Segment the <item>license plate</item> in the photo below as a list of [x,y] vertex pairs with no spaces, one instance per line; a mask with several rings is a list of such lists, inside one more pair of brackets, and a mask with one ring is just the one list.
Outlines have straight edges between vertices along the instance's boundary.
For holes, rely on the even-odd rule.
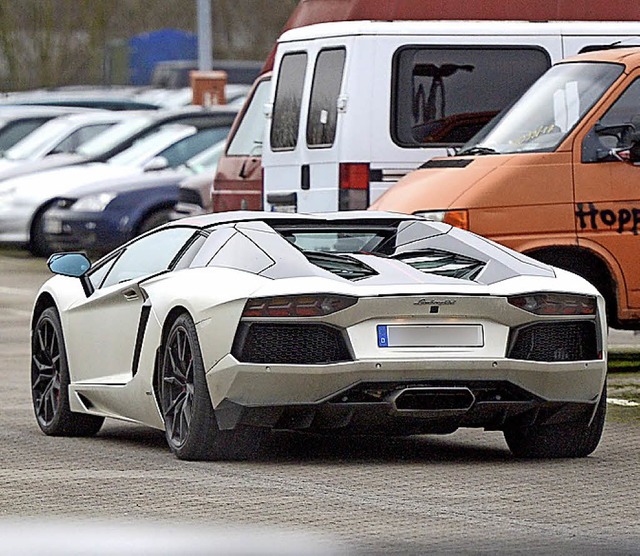
[[377,332],[378,346],[382,348],[441,347],[482,347],[484,342],[482,325],[377,325]]
[[292,205],[272,205],[271,210],[272,212],[287,213],[295,213],[296,211],[296,206]]

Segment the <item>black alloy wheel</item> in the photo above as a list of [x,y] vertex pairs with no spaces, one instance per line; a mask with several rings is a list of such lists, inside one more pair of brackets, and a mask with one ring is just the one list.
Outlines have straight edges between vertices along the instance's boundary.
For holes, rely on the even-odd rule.
[[60,319],[57,311],[53,306],[42,311],[32,332],[31,349],[31,387],[34,410],[38,425],[45,434],[55,436],[91,436],[97,433],[105,418],[91,415],[71,412],[69,401],[69,387],[70,381],[68,365]]
[[265,431],[239,426],[232,430],[219,430],[205,377],[205,369],[196,328],[192,319],[186,312],[175,318],[163,345],[160,384],[160,397],[165,424],[165,435],[170,449],[181,460],[196,460],[245,459],[254,456],[259,449],[265,436]]
[[517,426],[510,426],[503,431],[506,442],[513,455],[519,458],[580,458],[585,457],[592,453],[597,447],[602,435],[605,422],[606,410],[607,385],[606,379],[594,414],[577,421],[548,424]]
[[164,413],[167,438],[171,446],[178,449],[184,445],[187,439],[192,418],[194,389],[194,364],[193,349],[187,328],[182,325],[178,327],[174,324],[166,344],[162,377],[163,384],[162,391]]
[[60,370],[61,356],[59,338],[52,320],[48,318],[41,318],[34,331],[32,361],[31,375],[34,409],[39,423],[44,427],[49,427],[59,412],[61,384]]

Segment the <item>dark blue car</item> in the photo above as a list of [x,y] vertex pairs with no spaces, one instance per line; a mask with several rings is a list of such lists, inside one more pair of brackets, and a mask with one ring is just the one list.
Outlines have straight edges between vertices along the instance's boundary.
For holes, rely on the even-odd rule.
[[107,180],[84,186],[54,201],[43,217],[44,237],[48,252],[76,250],[83,250],[97,254],[105,253],[138,235],[170,220],[173,207],[178,200],[180,182],[196,174],[207,173],[213,179],[218,158],[223,153],[225,140],[222,140],[195,156],[178,168]]

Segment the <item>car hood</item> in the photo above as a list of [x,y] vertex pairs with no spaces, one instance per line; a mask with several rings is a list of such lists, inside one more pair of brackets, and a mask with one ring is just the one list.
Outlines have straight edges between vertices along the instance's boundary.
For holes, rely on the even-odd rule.
[[371,206],[372,210],[390,211],[411,214],[423,210],[440,210],[454,208],[456,200],[475,184],[517,155],[487,155],[472,157],[455,157],[435,159],[431,160],[421,167],[405,176],[389,189]]
[[41,201],[64,195],[77,187],[106,180],[104,179],[139,175],[143,172],[141,168],[132,166],[119,166],[103,163],[92,163],[88,164],[66,167],[30,174],[9,179],[0,182],[0,192],[12,192],[15,198],[24,201]]
[[150,172],[133,175],[118,176],[113,178],[104,178],[98,181],[86,182],[64,192],[64,197],[71,198],[78,198],[82,196],[109,192],[116,193],[138,189],[143,189],[151,187],[163,187],[176,186],[186,177],[192,175],[187,170],[173,170],[172,169],[156,172]]

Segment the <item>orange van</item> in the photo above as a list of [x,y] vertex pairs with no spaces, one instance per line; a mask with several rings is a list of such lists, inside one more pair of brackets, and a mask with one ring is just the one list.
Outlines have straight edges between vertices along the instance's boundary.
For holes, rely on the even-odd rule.
[[433,159],[399,181],[377,200],[372,209],[421,214],[430,219],[441,220],[472,231],[541,260],[584,276],[602,292],[608,303],[610,324],[616,328],[640,329],[640,158],[640,48],[621,48],[583,54],[564,60],[550,68],[517,102],[498,116],[452,157]]

